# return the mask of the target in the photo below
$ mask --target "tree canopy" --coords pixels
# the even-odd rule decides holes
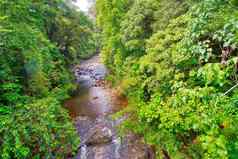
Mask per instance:
[[[238,55],[237,50],[238,44],[237,23],[238,7],[236,1],[228,0],[205,0],[201,1],[179,0],[97,0],[97,24],[102,30],[103,43],[102,48],[102,56],[106,65],[110,68],[112,74],[109,79],[120,87],[121,92],[129,98],[129,112],[133,112],[131,119],[124,123],[124,128],[131,128],[136,132],[143,135],[148,143],[155,145],[158,158],[181,158],[212,159],[219,158],[234,159],[238,157],[238,121],[238,92],[236,87],[238,74]]]
[[[62,107],[63,100],[67,98],[70,92],[75,88],[70,70],[70,66],[79,62],[80,59],[88,57],[96,52],[95,37],[95,28],[92,21],[83,13],[71,7],[64,0],[43,0],[39,1],[31,0],[0,0],[0,137],[0,158],[7,159],[17,158],[21,159],[26,158],[65,158],[73,153],[77,148],[79,141],[78,136],[68,114]]]

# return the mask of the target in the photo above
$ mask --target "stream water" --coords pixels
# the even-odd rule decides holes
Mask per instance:
[[[90,59],[82,62],[79,67],[78,65],[74,70],[77,81],[79,85],[79,89],[76,95],[64,103],[74,121],[81,140],[81,144],[79,147],[78,153],[74,159],[155,159],[154,153],[150,146],[143,143],[141,138],[131,132],[122,137],[119,136],[116,129],[119,124],[124,120],[125,120],[126,116],[120,118],[115,120],[111,119],[109,115],[121,110],[127,106],[127,99],[121,96],[113,89],[108,85],[104,79],[107,74],[107,70],[105,66],[101,63],[98,54]]]

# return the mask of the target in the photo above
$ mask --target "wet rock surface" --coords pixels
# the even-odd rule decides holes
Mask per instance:
[[[66,107],[69,111],[71,115],[74,119],[77,130],[81,139],[81,143],[79,147],[78,153],[75,157],[75,159],[155,159],[154,153],[151,148],[147,145],[143,143],[142,138],[132,133],[128,133],[126,136],[120,137],[117,132],[117,128],[126,117],[126,116],[120,118],[115,120],[113,120],[108,116],[124,108],[126,104],[126,99],[120,97],[108,86],[104,80],[107,73],[105,66],[101,63],[98,56],[94,56],[94,57],[88,60],[83,62],[80,66],[75,67],[75,75],[80,87],[79,91],[78,96],[74,97],[68,101],[66,101]]]
[[[117,132],[116,127],[126,118],[122,118],[115,120],[113,120],[108,117],[98,117],[94,121],[88,118],[82,117],[78,117],[76,120],[76,125],[81,138],[81,143],[78,155],[77,154],[76,159],[155,159],[154,153],[151,148],[151,147],[143,143],[142,138],[132,133],[128,133],[126,136],[120,137]]]
[[[89,129],[88,133],[86,137],[87,141],[86,139],[85,143],[88,147],[89,146],[104,144],[110,143],[112,140],[112,132],[111,128],[110,128],[106,125],[102,124],[98,124],[96,125],[90,129]]]

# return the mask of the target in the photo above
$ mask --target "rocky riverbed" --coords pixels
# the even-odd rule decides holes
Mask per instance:
[[[98,54],[90,59],[82,62],[80,66],[76,66],[74,70],[77,81],[79,84],[79,90],[75,96],[64,103],[66,107],[69,110],[70,114],[75,122],[75,125],[81,139],[81,143],[79,147],[78,153],[74,159],[154,159],[155,157],[154,153],[151,147],[143,143],[142,139],[138,136],[132,133],[129,133],[122,137],[118,135],[117,128],[122,121],[126,119],[126,116],[120,118],[115,120],[111,119],[109,115],[121,110],[128,104],[126,98],[122,97],[106,83],[104,79],[107,73],[107,69],[105,67],[100,61]]]

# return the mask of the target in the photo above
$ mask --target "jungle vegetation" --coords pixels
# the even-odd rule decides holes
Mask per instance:
[[[79,138],[71,121],[67,112],[62,108],[62,103],[70,94],[75,88],[74,81],[70,67],[82,59],[90,56],[96,51],[95,34],[95,28],[93,22],[83,13],[76,10],[70,1],[56,0],[0,0],[0,158],[5,159],[28,159],[32,158],[36,159],[45,158],[66,158],[74,153],[79,143]]]
[[[127,112],[132,114],[129,120],[124,123],[123,128],[129,128],[144,136],[146,142],[156,147],[157,158],[176,159],[192,158],[197,159],[234,159],[238,158],[238,63],[238,4],[236,0],[119,0],[96,0],[97,24],[100,28],[102,33],[102,44],[101,53],[104,62],[110,70],[112,74],[107,78],[120,88],[121,93],[129,98],[129,106]]]
[[[15,159],[66,158],[73,155],[79,144],[80,140],[67,112],[62,105],[63,101],[68,98],[75,88],[74,81],[70,68],[84,58],[88,58],[96,51],[100,41],[100,48],[103,61],[108,68],[111,74],[107,77],[129,101],[129,106],[123,113],[131,114],[129,119],[123,123],[122,130],[130,129],[144,137],[145,142],[155,146],[158,159],[238,159],[238,153],[238,4],[237,0],[96,0],[96,13],[93,7],[91,11],[97,16],[96,21],[97,27],[86,15],[75,8],[70,0],[0,0],[0,158],[7,159]],[[98,35],[94,32],[100,32],[100,40],[98,40]]]

